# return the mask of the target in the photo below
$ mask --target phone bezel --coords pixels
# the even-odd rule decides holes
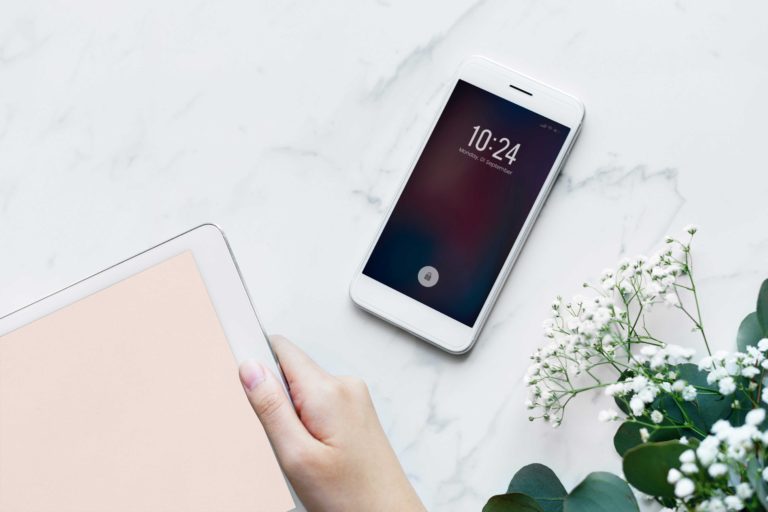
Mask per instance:
[[[467,352],[474,344],[485,323],[503,285],[523,245],[580,130],[585,111],[582,103],[574,97],[503,66],[487,58],[475,56],[465,61],[460,67],[412,163],[388,209],[387,213],[354,276],[349,289],[350,296],[354,303],[363,309],[450,353],[459,354]],[[570,128],[568,135],[501,270],[473,326],[469,327],[363,274],[363,269],[382,233],[433,131],[458,80],[463,80]]]

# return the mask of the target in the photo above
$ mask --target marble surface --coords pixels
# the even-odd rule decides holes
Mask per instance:
[[[712,1],[572,2],[487,0],[312,2],[137,0],[131,2],[0,0],[0,311],[8,311],[197,224],[214,220],[227,231],[267,329],[292,337],[323,365],[334,372],[360,375],[368,381],[388,434],[419,494],[432,510],[478,510],[489,495],[503,490],[514,471],[533,460],[551,464],[569,488],[592,470],[620,471],[620,462],[609,442],[614,426],[595,421],[602,397],[580,399],[558,431],[526,420],[522,377],[529,353],[541,342],[540,325],[553,295],[578,293],[582,282],[625,255],[651,251],[665,234],[694,221],[702,227],[695,249],[707,328],[717,347],[730,348],[740,318],[751,309],[758,284],[768,273],[768,178],[765,161],[768,77],[766,3],[755,1],[732,4]],[[588,109],[584,130],[475,349],[464,358],[447,355],[352,307],[346,287],[432,118],[458,62],[470,54],[483,54],[581,97]]]

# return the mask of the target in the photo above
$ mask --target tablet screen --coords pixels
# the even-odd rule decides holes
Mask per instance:
[[[286,512],[295,506],[262,427],[251,410],[238,379],[236,364],[192,252],[187,251],[0,337],[0,512],[82,512],[87,511],[138,512]]]

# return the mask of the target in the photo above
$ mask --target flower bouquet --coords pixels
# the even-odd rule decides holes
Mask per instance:
[[[606,472],[593,472],[568,493],[552,470],[537,463],[522,468],[511,481],[507,493],[491,497],[483,512],[622,512],[639,510],[635,491],[661,504],[663,511],[723,512],[768,510],[768,424],[764,407],[768,398],[768,279],[760,287],[756,311],[747,315],[738,328],[735,352],[712,352],[705,332],[693,270],[691,243],[697,228],[689,225],[682,240],[669,236],[663,249],[650,258],[640,256],[622,261],[616,269],[604,270],[597,285],[585,284],[590,296],[578,296],[567,302],[559,297],[551,305],[551,316],[543,325],[548,344],[531,355],[532,363],[525,378],[531,395],[526,404],[533,420],[540,419],[558,427],[571,400],[581,393],[599,390],[612,398],[616,407],[598,412],[598,420],[620,422],[612,443],[623,460],[624,479]],[[649,324],[651,313],[661,304],[678,311],[700,337],[705,356],[693,363],[696,350],[663,341]]]

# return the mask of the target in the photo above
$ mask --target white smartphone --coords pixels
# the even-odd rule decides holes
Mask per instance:
[[[459,68],[454,84],[374,241],[350,284],[350,296],[358,306],[449,352],[459,354],[469,350],[477,338],[501,288],[577,136],[584,116],[584,107],[578,99],[482,57],[472,57]]]

